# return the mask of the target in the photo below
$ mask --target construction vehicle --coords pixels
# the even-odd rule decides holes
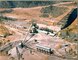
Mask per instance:
[[[46,47],[38,44],[36,45],[37,51],[48,54],[53,54],[54,52],[54,50],[50,49],[52,48]]]

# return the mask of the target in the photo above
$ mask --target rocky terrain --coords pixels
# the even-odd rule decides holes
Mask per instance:
[[[1,6],[0,11],[0,47],[5,46],[7,45],[4,45],[10,43],[8,42],[13,42],[17,41],[24,40],[27,34],[29,28],[32,23],[32,22],[36,22],[39,27],[40,28],[44,30],[40,30],[38,29],[39,32],[42,32],[37,34],[31,39],[30,38],[30,42],[34,40],[32,39],[36,39],[41,42],[39,43],[45,46],[46,45],[52,48],[54,48],[56,53],[55,52],[55,57],[54,55],[52,56],[47,55],[39,52],[34,53],[33,51],[34,55],[30,54],[28,49],[24,54],[23,57],[25,57],[25,60],[53,60],[51,59],[56,60],[70,60],[72,58],[67,58],[73,56],[72,60],[77,60],[77,58],[76,58],[78,54],[77,52],[78,34],[78,25],[77,10],[77,6],[76,2],[60,2],[60,0],[58,4],[58,2],[53,2],[47,1],[49,2],[44,1],[40,2],[42,1],[36,2],[37,1],[30,2],[32,1],[24,2],[18,2],[12,1],[14,2],[8,1],[4,1],[6,2],[0,2],[0,8]],[[11,60],[6,54],[5,52],[1,53],[0,51],[0,60]],[[72,50],[70,53],[66,53],[69,55],[66,55],[66,54],[64,50],[66,48],[62,48],[63,46],[63,44],[69,44],[71,45],[67,47],[67,52],[69,52],[72,48]],[[45,35],[48,34],[44,31],[49,31],[50,35]],[[69,56],[65,59],[64,58],[64,56]],[[52,33],[55,33],[54,37],[53,35],[52,37]],[[31,34],[29,34],[27,38],[29,38]],[[17,43],[15,43],[12,45],[16,44],[17,46]],[[32,47],[35,45],[31,45]],[[76,10],[75,11],[75,12],[72,11]],[[64,54],[61,53],[63,52]],[[5,50],[7,50],[6,48]],[[75,53],[72,53],[73,52]],[[39,58],[36,58],[37,57]]]

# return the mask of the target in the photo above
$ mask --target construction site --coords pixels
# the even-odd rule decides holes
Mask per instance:
[[[56,1],[58,2],[52,1],[20,1],[0,1],[0,60],[78,60],[78,29],[78,25],[77,8],[77,3],[72,1]]]

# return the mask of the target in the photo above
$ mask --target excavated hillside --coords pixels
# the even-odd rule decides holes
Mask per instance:
[[[73,4],[72,5],[74,7],[65,17],[60,20],[59,24],[62,24],[62,30],[60,32],[60,37],[62,37],[62,38],[67,40],[71,42],[73,42],[78,41],[77,37],[78,39],[78,23],[77,10],[77,5],[75,3]],[[69,4],[64,6],[68,6],[71,7],[71,5],[72,4]]]
[[[60,32],[60,37],[62,37],[62,38],[67,40],[68,41],[73,42],[77,42],[78,41],[77,37],[78,39],[78,18],[76,18],[74,22],[68,27],[60,31],[61,33]]]
[[[76,3],[69,2],[65,4],[64,3],[60,4],[61,3],[52,5],[45,6],[41,6],[28,8],[16,8],[10,9],[6,9],[0,12],[4,15],[4,16],[12,18],[17,18],[15,19],[21,20],[21,19],[26,21],[29,22],[33,22],[31,20],[35,19],[36,22],[45,24],[49,25],[53,25],[54,24],[58,25],[58,22],[61,26],[63,23],[64,26],[63,27],[67,24],[68,25],[70,24],[66,22],[68,22],[68,18],[71,13],[73,9],[76,5]],[[72,21],[71,23],[73,23]],[[71,7],[71,5],[72,5],[72,6]],[[0,10],[1,10],[1,9],[0,8]],[[8,12],[9,12],[9,13],[8,14]],[[74,21],[74,20],[73,19],[73,21]],[[53,21],[55,22],[52,22]]]
[[[9,31],[4,25],[0,24],[0,36],[3,36],[11,34],[9,32]]]
[[[7,9],[5,8],[0,8],[0,14],[3,14],[0,17],[1,22],[2,22],[4,23],[0,25],[0,32],[1,38],[3,35],[3,40],[1,40],[0,44],[2,43],[4,44],[6,43],[1,41],[3,41],[4,41],[6,38],[8,42],[8,40],[15,41],[13,40],[17,41],[22,40],[25,38],[25,35],[29,28],[30,23],[34,22],[33,21],[37,22],[37,23],[42,25],[45,26],[47,25],[48,27],[53,26],[53,27],[50,27],[58,30],[60,30],[59,27],[60,29],[59,25],[62,25],[62,23],[64,24],[63,28],[65,25],[69,25],[63,29],[53,36],[54,37],[50,36],[52,37],[50,42],[52,42],[52,40],[57,42],[55,44],[53,41],[52,45],[54,43],[53,47],[54,46],[57,45],[56,47],[58,50],[58,47],[62,48],[61,43],[64,43],[64,45],[66,40],[66,42],[71,41],[68,43],[72,42],[77,42],[78,40],[78,20],[76,16],[76,19],[72,20],[74,21],[70,23],[72,24],[67,23],[68,21],[68,17],[70,16],[72,9],[74,9],[76,5],[74,6],[75,5],[71,2],[66,2],[68,3],[64,2],[62,4],[62,2],[57,4],[51,5],[51,2],[41,3],[41,4],[36,2],[36,3],[34,2],[29,4],[29,2],[9,2],[5,1],[7,2],[0,2],[1,6],[0,4],[0,7],[8,7]],[[53,60],[68,60],[66,59],[62,59],[58,57],[58,58],[54,56],[50,59],[49,57],[43,57],[41,54],[41,52],[39,55],[34,53],[34,55],[31,54],[26,52],[27,55],[24,55],[26,59],[30,60],[34,59],[32,60],[37,60],[37,59],[39,60],[38,58],[36,58],[36,54],[40,59],[40,60],[49,60],[48,59],[52,60],[53,57]],[[45,34],[43,34],[39,36],[39,40],[43,41],[43,44],[45,44],[49,45],[48,40],[49,42],[50,37],[46,35],[45,37]],[[14,34],[12,36],[4,37],[10,33],[11,32],[9,31],[13,31]],[[4,59],[1,55],[0,58],[0,60],[6,60],[6,59],[8,60],[7,57],[4,57]],[[59,38],[63,39],[63,41],[59,41],[61,40]],[[57,26],[59,28],[54,27]],[[37,38],[37,36],[34,37]],[[73,50],[75,50],[74,47]],[[45,42],[46,40],[46,44]],[[72,44],[74,43],[70,43]],[[68,50],[70,50],[69,48]],[[73,58],[72,60],[74,60]],[[28,8],[25,8],[26,7]],[[71,53],[70,54],[71,56]]]

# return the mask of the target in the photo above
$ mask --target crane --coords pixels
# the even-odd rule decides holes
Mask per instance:
[[[25,40],[21,40],[18,44],[19,45],[17,45],[13,48],[8,51],[8,54],[10,57],[11,55],[14,60],[14,57],[17,57],[18,60],[23,59],[21,60],[25,59],[22,57],[24,51],[28,48],[29,49],[31,54],[32,54],[32,50],[35,50],[33,48],[29,47],[29,42],[30,44],[29,40],[34,36],[30,36],[30,37],[31,38],[27,39],[28,34],[29,36],[30,30],[32,26],[32,25],[31,23],[30,27],[29,27],[24,39]],[[14,51],[15,51],[15,52],[14,53]]]

